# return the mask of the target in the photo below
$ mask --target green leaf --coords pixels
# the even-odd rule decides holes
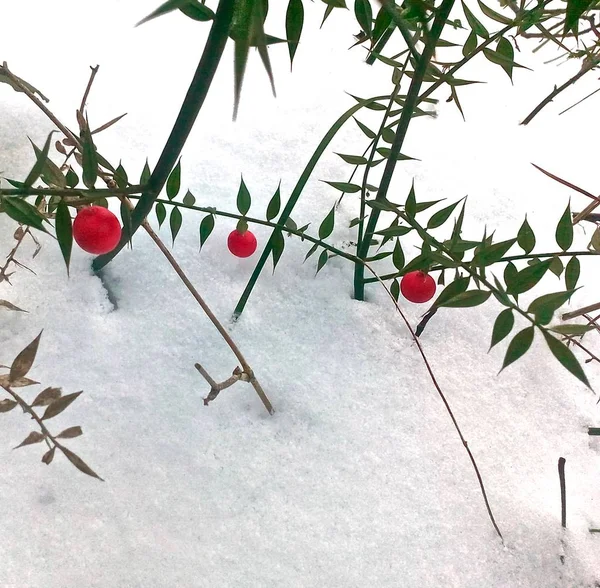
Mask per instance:
[[[328,254],[326,250],[323,250],[320,255],[318,261],[316,274],[317,273],[324,267],[328,260],[329,259]]]
[[[302,0],[290,0],[288,4],[286,15],[286,32],[288,43],[288,49],[290,57],[290,66],[292,67],[293,61],[302,32],[304,20],[304,9]]]
[[[174,206],[172,209],[169,219],[173,245],[182,224],[182,215],[178,207]]]
[[[552,256],[552,261],[549,269],[553,273],[559,278],[562,273],[563,269],[563,264],[560,257],[556,256],[554,256],[553,258]]]
[[[514,61],[498,51],[493,50],[486,47],[483,51],[484,56],[491,62],[495,64],[500,65],[506,72],[510,71],[509,75],[512,81],[512,68],[516,67],[530,70],[531,69],[518,63]],[[502,50],[506,50],[506,46],[504,45]]]
[[[523,223],[518,232],[517,238],[517,242],[520,247],[524,250],[525,254],[529,254],[534,248],[536,242],[535,235],[528,222],[526,217]]]
[[[135,26],[139,26],[153,19],[164,15],[172,11],[179,9],[184,6],[188,4],[189,0],[167,0],[151,13],[147,16],[138,22]]]
[[[72,232],[72,222],[69,208],[63,199],[61,197],[56,209],[55,226],[56,235],[66,267],[67,275],[69,275],[69,267],[71,255],[73,239]]]
[[[178,8],[181,12],[190,18],[197,21],[204,22],[214,19],[215,14],[209,7],[201,3],[197,0],[188,0],[185,4]]]
[[[453,204],[438,211],[432,215],[427,224],[427,229],[437,228],[443,225],[449,218],[456,208],[460,201]]]
[[[361,188],[359,185],[343,182],[336,182],[324,181],[328,184],[336,189],[341,191],[345,193],[353,193],[360,192]]]
[[[164,204],[161,202],[157,202],[155,207],[155,211],[157,218],[159,226],[160,229],[160,227],[164,221],[166,217],[166,210]]]
[[[129,236],[128,242],[132,248],[132,242],[131,238],[132,234],[131,212],[127,204],[122,200],[120,207],[120,214],[122,222],[122,226],[124,230],[123,233]]]
[[[581,324],[561,324],[550,328],[550,330],[557,333],[562,335],[581,336],[590,331],[595,329],[594,325],[588,324],[587,325]]]
[[[372,9],[369,0],[355,0],[354,6],[355,16],[357,21],[363,30],[370,39],[372,30],[372,19],[373,21]]]
[[[547,344],[555,358],[572,374],[589,388],[591,389],[590,384],[580,364],[570,349],[563,343],[545,330],[542,330],[543,334]]]
[[[514,50],[512,44],[505,37],[501,37],[498,42],[496,49],[497,54],[503,56],[510,63],[500,63],[501,66],[507,74],[512,82],[512,76],[514,65]]]
[[[507,253],[517,240],[513,238],[505,241],[499,242],[483,248],[473,256],[472,265],[475,266],[486,266],[498,262]]]
[[[452,299],[458,295],[463,293],[467,290],[470,280],[470,276],[457,278],[447,285],[444,289],[438,296],[435,302],[435,306],[439,306],[448,301]]]
[[[567,251],[573,243],[573,229],[571,212],[569,203],[559,221],[557,226],[555,236],[557,244],[563,251]]]
[[[567,5],[565,14],[564,35],[567,35],[571,30],[576,34],[578,31],[578,22],[581,17],[590,7],[593,3],[593,0],[567,0]]]
[[[171,172],[167,180],[166,185],[166,191],[168,199],[171,200],[176,197],[180,190],[181,170],[180,159],[176,165]]]
[[[55,131],[51,131],[47,138],[47,139],[41,152],[37,153],[37,158],[36,162],[23,183],[24,186],[28,188],[32,186],[35,181],[40,177],[48,155],[51,143],[52,136]],[[37,152],[38,150],[30,139],[31,142]]]
[[[490,349],[504,339],[511,331],[514,325],[514,316],[512,308],[507,308],[500,313],[496,319],[494,324],[491,341]]]
[[[546,260],[529,266],[520,271],[513,277],[512,276],[509,284],[507,281],[507,291],[510,295],[523,293],[534,287],[541,279],[549,268],[552,260]],[[506,280],[506,273],[505,275],[505,282]]]
[[[532,326],[522,330],[513,337],[507,349],[501,371],[524,355],[530,349],[534,336],[534,327]]]
[[[472,307],[483,304],[490,297],[491,293],[490,291],[474,290],[468,290],[455,296],[448,301],[444,301],[440,304],[436,303],[437,306],[450,307]]]
[[[334,206],[324,219],[319,227],[318,233],[319,235],[319,239],[323,240],[327,238],[332,232],[334,227],[335,207]]]
[[[242,176],[240,185],[237,196],[237,208],[241,215],[245,216],[250,209],[251,205],[251,197]]]
[[[577,284],[580,274],[580,260],[576,257],[572,257],[567,264],[565,272],[565,284],[567,290],[574,290]]]
[[[304,259],[303,263],[306,262],[307,259],[315,253],[319,246],[318,242],[317,244],[316,242],[310,249],[306,255]]]
[[[363,133],[370,139],[371,139],[375,138],[376,134],[376,133],[371,130],[357,119],[354,116],[353,119],[357,124]]]
[[[280,208],[281,204],[280,193],[280,184],[275,193],[271,199],[268,205],[266,213],[266,217],[268,221],[272,220],[278,215]]]
[[[389,159],[392,153],[390,148],[381,147],[376,149],[377,153],[386,159]],[[396,158],[396,161],[401,161],[414,160],[418,161],[418,159],[399,153]]]
[[[116,182],[118,187],[122,189],[126,189],[128,182],[128,177],[126,171],[120,162],[119,165],[115,171],[114,178],[115,182]]]
[[[484,4],[479,0],[477,1],[481,10],[487,17],[495,21],[505,25],[508,25],[513,23],[512,19],[501,14],[495,11]]]
[[[390,13],[386,10],[384,6],[381,6],[376,17],[372,32],[372,42],[371,49],[376,44],[392,23],[392,18]]]
[[[401,244],[399,239],[396,239],[396,241],[393,252],[392,256],[392,260],[394,265],[399,271],[402,270],[405,264],[405,258]]]
[[[183,204],[190,206],[192,206],[195,204],[196,200],[193,194],[188,190],[187,191],[183,199]]]
[[[399,283],[397,279],[394,279],[390,287],[390,292],[395,301],[397,302],[399,297],[400,292],[400,288]]]
[[[203,218],[201,222],[199,227],[200,243],[200,250],[214,229],[215,223],[214,215],[210,214]]]
[[[151,172],[149,166],[147,159],[140,177],[140,185],[144,186],[148,184],[149,181],[151,176]]]
[[[418,270],[422,270],[427,271],[431,263],[430,255],[426,254],[420,254],[405,265],[403,269],[401,270],[401,274],[404,275],[412,271]]]
[[[76,187],[79,182],[79,178],[78,176],[70,166],[66,174],[66,184],[69,188],[73,188]]]
[[[466,57],[472,54],[475,49],[476,49],[477,45],[477,36],[475,32],[471,31],[463,47],[462,52],[463,56]]]
[[[285,240],[283,234],[281,230],[275,230],[272,235],[272,244],[273,266],[273,274],[277,264],[283,253],[285,245]]]
[[[46,155],[41,172],[41,179],[49,186],[57,187],[61,189],[66,187],[66,181],[65,177],[58,166]],[[30,140],[37,157],[42,157],[43,152]]]
[[[570,291],[551,293],[540,296],[531,302],[527,310],[528,313],[533,313],[540,324],[548,324],[552,319],[554,312],[563,305],[571,298],[573,292],[571,289]]]
[[[98,164],[98,157],[89,127],[89,123],[85,120],[85,125],[82,126],[81,131],[82,154],[83,182],[88,189],[93,189],[97,178]]]
[[[44,217],[37,208],[32,205],[23,198],[18,197],[2,196],[0,202],[3,209],[9,217],[18,222],[25,225],[30,226],[44,232],[47,232],[43,224]]]
[[[465,4],[463,0],[462,4],[463,10],[468,23],[474,33],[478,36],[485,39],[489,39],[489,34],[487,30],[484,26],[474,15]]]
[[[353,155],[348,155],[337,153],[336,154],[340,157],[347,163],[353,165],[364,165],[368,163],[368,161],[365,157]]]
[[[406,213],[409,217],[414,218],[417,212],[417,208],[416,197],[414,187],[414,181],[413,183],[408,196],[405,203],[404,208]]]

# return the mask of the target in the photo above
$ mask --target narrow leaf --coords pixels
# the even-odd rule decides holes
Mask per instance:
[[[161,202],[157,202],[155,208],[155,212],[156,214],[159,227],[162,225],[166,217],[166,209],[163,203]]]
[[[266,213],[266,219],[271,222],[279,213],[281,204],[280,191],[280,184],[275,193],[269,202]]]
[[[571,350],[563,343],[558,339],[549,334],[546,330],[543,330],[543,334],[547,344],[555,358],[572,374],[589,388],[592,389],[583,369]]]
[[[55,221],[55,227],[56,235],[66,267],[67,275],[69,275],[69,267],[71,255],[73,239],[72,232],[72,222],[69,208],[62,197],[57,205]]]
[[[57,438],[63,438],[68,439],[77,437],[83,434],[82,430],[80,426],[76,426],[65,429],[61,433],[57,435]]]
[[[104,480],[99,476],[78,456],[67,448],[62,445],[61,449],[70,462],[78,469],[84,473],[90,476],[98,479],[102,481]]]
[[[285,245],[285,240],[281,230],[275,230],[272,235],[272,244],[273,266],[273,274],[277,264],[282,256]]]
[[[181,160],[179,160],[171,172],[167,180],[166,185],[166,191],[168,199],[171,200],[176,197],[179,192],[180,188],[181,176]]]
[[[567,251],[573,243],[573,229],[571,212],[569,203],[558,223],[555,234],[556,241],[558,245],[563,251]]]
[[[177,206],[172,209],[169,220],[172,238],[173,246],[182,224],[182,216],[181,212]]]
[[[324,219],[319,227],[318,233],[319,235],[319,239],[323,240],[330,236],[333,231],[335,218],[335,208],[334,206]]]
[[[36,357],[40,339],[43,331],[41,331],[36,338],[23,349],[15,358],[10,368],[9,381],[12,383],[25,376],[29,371]]]
[[[246,215],[250,209],[251,205],[251,197],[249,192],[242,177],[237,197],[237,208],[241,215]]]
[[[461,308],[472,307],[480,305],[487,301],[491,294],[491,291],[473,290],[469,290],[459,294],[447,301],[443,302],[440,304],[436,303],[437,306]]]
[[[42,420],[47,420],[56,416],[65,410],[72,402],[76,400],[78,396],[83,392],[79,390],[79,392],[68,394],[59,398],[51,403],[46,409],[43,416],[42,415]]]
[[[504,339],[511,331],[514,325],[514,316],[512,308],[507,308],[498,315],[495,321],[492,334],[490,349]]]
[[[200,241],[200,250],[214,229],[215,223],[214,215],[210,214],[203,218],[201,222],[199,227]]]
[[[290,67],[292,68],[294,57],[296,53],[302,32],[304,20],[304,9],[302,0],[290,0],[286,12],[286,33],[288,44],[288,48],[290,59]]]
[[[574,290],[577,284],[579,278],[580,272],[580,260],[576,257],[572,257],[567,264],[565,272],[565,284],[567,290]]]
[[[507,349],[501,371],[524,355],[530,349],[534,336],[534,327],[532,326],[522,330],[513,337]]]
[[[529,254],[534,248],[536,242],[535,235],[528,222],[526,217],[518,232],[517,238],[517,242],[520,247],[524,250],[525,254]]]
[[[29,445],[38,443],[44,440],[45,435],[37,431],[33,431],[18,445],[13,448],[14,449]]]

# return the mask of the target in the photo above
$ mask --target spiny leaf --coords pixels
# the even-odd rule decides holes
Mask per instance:
[[[572,244],[573,240],[573,229],[571,212],[569,203],[558,223],[555,234],[556,241],[559,247],[564,251],[568,250]]]
[[[479,0],[478,1],[479,7],[483,13],[491,19],[502,24],[507,25],[512,24],[513,20],[495,11],[484,4]]]
[[[515,275],[510,277],[507,283],[507,292],[510,294],[520,294],[525,292],[534,287],[541,279],[549,268],[552,261],[550,260],[546,260],[529,266],[520,271]],[[506,282],[507,275],[505,271],[505,280]]]
[[[572,257],[567,264],[565,272],[565,284],[567,290],[573,290],[576,286],[579,278],[580,272],[580,260],[576,257]]]
[[[556,338],[551,335],[545,330],[542,330],[543,334],[547,344],[555,358],[572,374],[589,388],[591,389],[591,386],[580,364],[570,349],[566,345]]]
[[[82,391],[79,392],[68,394],[59,398],[48,405],[41,420],[47,420],[56,416],[65,410],[71,403],[75,401]]]
[[[281,204],[280,191],[280,183],[277,189],[273,196],[269,202],[266,213],[266,219],[271,222],[279,213]]]
[[[394,265],[399,271],[402,270],[405,264],[405,258],[403,250],[399,239],[396,239],[396,241],[393,252],[392,256],[392,260]]]
[[[414,187],[414,182],[413,182],[404,206],[405,212],[409,217],[414,218],[417,212],[417,208],[416,197]]]
[[[361,188],[360,186],[355,184],[343,182],[336,182],[324,181],[328,184],[336,189],[346,193],[353,193],[360,192]]]
[[[489,34],[487,30],[484,26],[474,15],[469,9],[463,1],[462,6],[468,23],[474,33],[480,37],[485,39],[489,39]]]
[[[459,203],[461,201],[457,201],[457,202],[453,204],[438,211],[432,215],[427,224],[427,229],[431,229],[436,228],[443,225],[449,218]]]
[[[11,384],[23,377],[28,373],[35,359],[43,329],[35,339],[24,348],[16,357],[12,363],[10,369],[9,380]]]
[[[272,235],[272,244],[273,266],[273,273],[274,273],[276,266],[282,255],[285,245],[285,240],[281,230],[275,230]]]
[[[498,262],[510,249],[517,240],[513,238],[508,240],[493,244],[482,248],[479,252],[474,255],[472,262],[473,266],[486,266]]]
[[[500,313],[496,319],[493,328],[490,349],[504,339],[511,331],[514,325],[514,316],[512,308],[507,308]]]
[[[83,184],[89,189],[93,189],[97,178],[98,164],[98,155],[91,134],[87,120],[80,120],[80,125],[82,148],[82,152]]]
[[[57,435],[57,438],[63,438],[68,439],[77,437],[83,434],[82,430],[80,426],[75,426],[66,429]]]
[[[442,305],[443,303],[452,299],[459,294],[463,293],[467,290],[470,280],[469,275],[464,277],[460,277],[454,280],[449,284],[444,289],[438,296],[435,302],[435,305],[438,306]]]
[[[182,225],[182,216],[181,212],[178,207],[174,206],[172,210],[169,219],[173,246],[177,236]]]
[[[191,19],[201,22],[205,22],[214,19],[215,14],[209,7],[197,0],[188,0],[185,4],[179,8],[180,11]]]
[[[564,35],[567,35],[571,30],[576,34],[578,31],[578,22],[581,17],[590,7],[593,3],[593,0],[567,0],[567,5],[565,14]]]
[[[477,36],[474,31],[471,31],[463,47],[462,52],[463,56],[466,57],[470,55],[476,49],[477,45]]]
[[[41,173],[41,179],[49,186],[53,186],[62,189],[66,187],[66,179],[59,167],[46,155],[46,156],[43,162]],[[36,154],[37,158],[43,157],[43,151],[38,148],[30,138],[30,141]]]
[[[463,308],[476,306],[482,304],[487,301],[491,294],[491,291],[473,290],[469,290],[458,294],[449,300],[438,304],[436,300],[436,306],[450,307]]]
[[[319,239],[323,240],[330,236],[333,231],[334,226],[335,210],[334,206],[324,219],[319,227],[318,233],[319,235]]]
[[[320,255],[318,261],[316,274],[317,273],[324,267],[328,260],[329,259],[328,254],[326,250],[323,250]]]
[[[526,217],[523,223],[518,232],[517,238],[517,242],[519,246],[523,249],[526,254],[528,254],[534,249],[536,241],[535,235],[528,222]]]
[[[354,117],[353,118],[353,119],[359,127],[364,134],[370,139],[371,139],[375,138],[376,134],[375,132],[374,132]]]
[[[587,325],[581,324],[561,324],[550,328],[550,330],[559,334],[564,335],[579,336],[583,335],[588,332],[595,329],[594,325],[588,324]]]
[[[507,59],[507,63],[500,63],[501,66],[507,74],[512,81],[512,76],[514,65],[514,50],[512,44],[505,37],[501,37],[498,42],[496,49],[497,54],[502,56]]]
[[[156,214],[159,227],[160,228],[166,217],[166,209],[163,203],[161,202],[157,202],[155,208],[155,212]]]
[[[42,458],[42,462],[48,465],[51,463],[54,457],[56,446],[54,446],[44,454]]]
[[[185,5],[188,4],[189,0],[167,0],[156,9],[137,23],[135,26],[138,26],[156,18],[164,15],[172,11],[179,9]]]
[[[33,407],[40,406],[47,406],[56,400],[61,397],[62,393],[61,388],[52,387],[48,387],[38,394],[33,402],[31,406]]]
[[[355,0],[354,6],[355,16],[357,21],[366,35],[370,38],[372,30],[372,18],[373,20],[372,9],[369,0]]]
[[[47,138],[43,148],[37,155],[37,160],[30,172],[23,183],[25,187],[30,188],[37,179],[39,178],[46,163],[51,143],[52,136],[55,131],[51,131]],[[30,141],[35,149],[35,146],[30,138]],[[36,150],[36,152],[40,150]]]
[[[522,330],[514,336],[510,343],[506,352],[503,364],[501,371],[524,355],[530,349],[534,336],[534,327],[532,326]]]
[[[12,196],[1,196],[0,201],[3,211],[11,218],[20,223],[37,229],[43,232],[47,232],[43,224],[44,217],[37,208],[33,206],[22,197]]]
[[[9,399],[2,399],[4,400],[0,400],[0,413],[4,413],[8,412],[17,406],[18,403],[16,401]]]
[[[78,469],[89,476],[94,477],[102,481],[104,480],[99,476],[78,456],[67,448],[61,445],[61,450],[65,455],[70,462]]]
[[[57,206],[56,212],[55,227],[56,235],[66,267],[67,275],[69,275],[69,266],[72,248],[73,239],[72,232],[72,222],[69,208],[63,198],[61,198]]]
[[[365,157],[353,155],[348,155],[344,154],[336,153],[339,157],[343,159],[347,163],[353,165],[364,165],[368,163],[368,161]]]

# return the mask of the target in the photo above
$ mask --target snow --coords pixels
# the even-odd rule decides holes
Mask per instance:
[[[49,467],[40,463],[41,445],[11,451],[31,430],[16,411],[2,415],[0,492],[4,503],[0,549],[2,588],[246,587],[592,587],[599,579],[598,537],[587,530],[600,525],[598,502],[600,447],[586,427],[599,425],[597,397],[559,366],[537,336],[530,353],[498,375],[507,342],[487,353],[492,325],[500,307],[492,301],[473,309],[443,309],[431,320],[420,341],[476,459],[505,542],[501,543],[489,521],[473,468],[405,326],[382,288],[371,284],[366,303],[351,299],[352,266],[337,257],[314,278],[316,257],[302,264],[308,245],[291,238],[274,275],[267,266],[239,322],[228,319],[258,258],[239,260],[227,254],[224,241],[236,222],[219,217],[212,237],[198,254],[198,215],[187,213],[172,253],[246,355],[277,411],[270,417],[249,385],[238,383],[204,408],[207,386],[193,366],[198,361],[218,380],[226,379],[237,364],[233,355],[144,232],[104,270],[104,282],[118,302],[115,308],[102,281],[89,269],[92,257],[75,248],[68,280],[56,241],[43,235],[38,257],[29,241],[18,258],[36,272],[19,269],[0,294],[29,313],[1,311],[1,362],[6,364],[44,328],[39,351],[30,375],[42,384],[85,393],[65,412],[48,422],[52,431],[81,424],[85,435],[66,443],[106,480],[102,483],[80,473],[60,454]],[[554,250],[554,228],[569,199],[577,212],[588,200],[537,172],[530,161],[593,192],[596,156],[587,139],[593,99],[560,117],[556,114],[586,94],[593,82],[586,79],[524,127],[517,125],[554,85],[573,75],[578,65],[545,66],[525,51],[516,58],[537,72],[516,71],[514,88],[502,71],[481,58],[461,76],[490,82],[459,89],[467,123],[441,92],[438,119],[415,119],[403,151],[421,160],[399,164],[389,197],[402,202],[414,177],[418,200],[469,197],[464,233],[476,240],[486,226],[501,238],[515,235],[526,212],[542,250]],[[3,56],[12,70],[51,97],[50,108],[71,126],[92,65],[101,65],[88,105],[93,127],[127,110],[129,116],[97,138],[100,151],[136,177],[146,160],[157,161],[209,28],[172,14],[135,29],[131,26],[155,7],[155,1],[120,3],[109,0],[97,11],[73,1],[15,3],[3,15]],[[326,130],[353,101],[345,92],[365,97],[389,91],[389,68],[361,64],[362,49],[346,50],[356,29],[350,12],[336,11],[319,33],[321,5],[307,5],[307,35],[290,74],[286,48],[271,49],[279,97],[274,99],[257,56],[252,54],[237,123],[232,123],[232,53],[230,47],[182,157],[182,183],[205,205],[233,211],[241,173],[254,199],[251,214],[260,218],[280,179],[284,201]],[[0,168],[9,177],[23,178],[33,161],[27,135],[40,145],[52,127],[26,98],[1,85]],[[349,170],[333,152],[358,153],[365,139],[351,123],[334,141],[305,190],[293,215],[298,225],[311,222],[313,231],[340,195],[320,180],[346,181]],[[596,302],[597,279],[591,257],[582,259],[583,288],[572,298],[571,309]],[[353,236],[346,223],[356,215],[356,199],[345,196],[331,241],[339,246]],[[567,530],[561,528],[557,460],[566,457]],[[13,246],[14,223],[0,214],[0,252],[5,256]],[[561,286],[549,275],[522,303]],[[401,304],[413,327],[428,305]],[[273,6],[272,33],[282,35],[281,6]],[[591,233],[576,229],[576,240],[584,249]],[[585,365],[593,387],[598,380],[598,366]],[[270,232],[255,227],[261,246]],[[21,389],[29,399],[42,387]],[[167,228],[159,234],[171,245]],[[593,349],[594,333],[585,337]]]

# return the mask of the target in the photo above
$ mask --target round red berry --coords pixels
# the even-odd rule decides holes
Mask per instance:
[[[248,230],[242,233],[236,229],[230,233],[227,242],[228,248],[233,255],[243,258],[251,256],[256,250],[257,246],[257,242],[256,238],[252,232]]]
[[[400,289],[402,294],[408,301],[416,303],[421,303],[429,301],[434,295],[436,290],[436,285],[434,279],[429,275],[421,271],[414,271],[406,274],[401,278]]]
[[[76,242],[84,251],[94,254],[102,254],[110,252],[116,247],[120,240],[121,236],[121,226],[116,216],[109,210],[101,206],[93,205],[79,210],[73,224],[73,237]]]

